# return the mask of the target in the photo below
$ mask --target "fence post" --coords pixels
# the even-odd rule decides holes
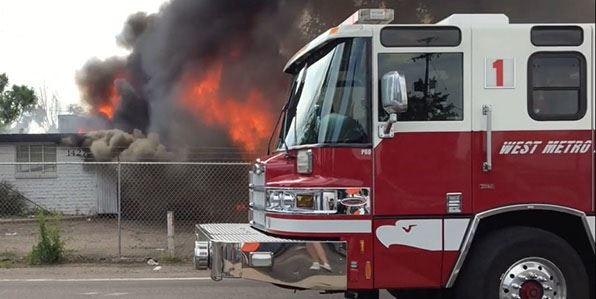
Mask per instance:
[[[117,211],[118,211],[117,217],[118,216],[117,223],[118,229],[117,227],[118,233],[118,257],[122,259],[122,249],[121,228],[121,166],[120,159],[118,156],[117,173],[117,201],[118,207]]]
[[[167,243],[169,254],[172,258],[175,254],[174,235],[174,218],[173,211],[167,211]]]

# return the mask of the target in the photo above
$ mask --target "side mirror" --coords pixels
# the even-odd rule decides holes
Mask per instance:
[[[392,131],[393,124],[397,122],[397,113],[403,112],[407,110],[408,102],[406,82],[405,77],[396,71],[391,71],[383,75],[381,83],[381,101],[384,109],[390,116],[387,122],[380,128],[379,135],[380,138],[393,138],[394,134]]]
[[[384,109],[387,113],[392,114],[403,112],[407,110],[408,102],[406,82],[406,78],[396,71],[392,71],[387,73],[383,75],[381,85],[381,98],[382,104]]]

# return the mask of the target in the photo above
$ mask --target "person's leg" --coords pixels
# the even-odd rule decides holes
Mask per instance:
[[[320,270],[320,261],[317,252],[312,243],[307,243],[306,245],[306,249],[312,260],[312,264],[310,268],[312,270]]]
[[[327,257],[325,249],[322,245],[321,243],[316,242],[312,244],[315,251],[322,264],[321,267],[329,271],[331,271],[332,270]]]

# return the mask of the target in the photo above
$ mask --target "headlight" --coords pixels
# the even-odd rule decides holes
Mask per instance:
[[[267,200],[266,209],[270,211],[277,212],[314,213],[312,212],[325,213],[335,213],[335,205],[337,196],[335,191],[311,190],[267,190]]]
[[[268,199],[266,204],[266,208],[275,209],[282,209],[282,199],[283,193],[281,192],[277,192],[273,191],[268,193]]]
[[[337,214],[360,215],[370,214],[370,209],[369,188],[345,188],[343,189],[317,190],[315,189],[297,189],[275,190],[271,189],[267,190],[266,210],[273,212],[307,214]]]
[[[294,207],[295,197],[293,194],[287,192],[279,191],[269,191],[267,197],[266,209],[277,210],[288,210]]]
[[[281,196],[282,200],[282,206],[284,210],[290,210],[294,208],[295,206],[295,195],[291,193],[283,192]]]
[[[347,194],[344,189],[330,190],[319,190],[306,189],[302,190],[267,190],[267,197],[266,210],[277,212],[300,213],[311,214],[315,213],[324,214],[334,214],[338,213],[338,209],[342,209],[341,201]]]

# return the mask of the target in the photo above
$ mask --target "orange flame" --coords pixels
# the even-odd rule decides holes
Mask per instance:
[[[231,97],[225,98],[220,95],[220,87],[224,64],[216,63],[206,72],[200,80],[191,78],[184,91],[184,95],[181,101],[182,105],[198,118],[208,125],[225,127],[233,143],[239,146],[246,152],[253,153],[257,150],[264,147],[271,132],[273,121],[267,111],[267,104],[261,92],[256,88],[249,91],[243,102]]]
[[[117,108],[120,104],[121,96],[116,85],[116,81],[120,79],[124,79],[125,76],[119,73],[114,79],[112,84],[107,102],[97,108],[98,112],[106,116],[109,120],[113,120]]]

